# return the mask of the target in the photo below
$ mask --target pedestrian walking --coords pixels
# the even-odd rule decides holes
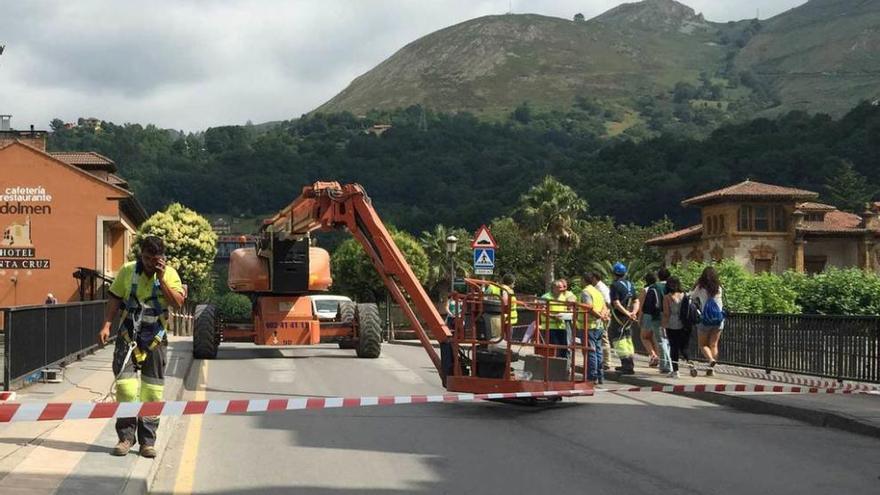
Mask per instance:
[[[185,292],[177,271],[166,263],[164,241],[156,236],[146,236],[139,243],[140,252],[138,261],[127,263],[121,267],[111,287],[103,325],[99,333],[99,339],[102,345],[108,341],[112,323],[120,309],[124,312],[118,330],[112,367],[116,378],[116,396],[118,402],[144,402],[159,401],[163,400],[164,380],[167,348],[166,323],[169,308],[179,309],[184,304]],[[150,459],[156,456],[155,443],[159,420],[158,416],[138,418],[120,418],[115,422],[118,441],[111,454],[124,457],[136,442],[140,444],[139,454]]]
[[[614,368],[622,374],[634,374],[634,362],[633,358],[634,350],[631,331],[632,324],[636,322],[639,311],[639,305],[632,282],[626,279],[627,268],[622,262],[618,262],[613,265],[612,269],[615,279],[610,289],[611,309],[611,318],[608,328],[609,339],[621,362],[621,366]]]
[[[657,281],[656,276],[650,272],[645,275],[644,279],[645,285],[638,295],[638,299],[641,311],[639,317],[639,338],[644,348],[648,352],[649,362],[649,367],[657,367],[659,363],[657,348],[654,341],[653,332],[653,317],[656,310],[662,302],[658,301],[658,296],[654,287]]]
[[[666,282],[670,276],[670,272],[665,266],[657,270],[657,281],[647,286],[645,302],[641,307],[642,311],[642,337],[646,326],[649,330],[649,338],[657,355],[656,364],[660,372],[668,374],[672,371],[668,335],[661,323],[663,300],[666,294]]]
[[[605,334],[605,327],[610,318],[610,314],[601,291],[592,283],[599,278],[593,273],[588,273],[583,277],[588,284],[581,293],[579,302],[591,306],[587,334],[587,340],[589,344],[587,368],[587,379],[592,381],[596,384],[602,384],[604,380],[603,357],[602,341]]]
[[[688,348],[692,329],[687,323],[687,318],[682,318],[682,314],[688,309],[681,306],[686,300],[680,281],[677,277],[670,276],[666,283],[666,294],[663,300],[663,304],[661,325],[666,331],[669,340],[672,370],[668,375],[673,378],[679,378],[679,360],[682,356],[685,361],[689,363]]]
[[[701,352],[709,362],[709,368],[706,372],[707,376],[713,376],[719,353],[719,343],[724,324],[724,316],[722,295],[723,291],[716,270],[709,265],[703,271],[690,295],[700,301],[701,313],[701,320],[697,327],[698,342]]]

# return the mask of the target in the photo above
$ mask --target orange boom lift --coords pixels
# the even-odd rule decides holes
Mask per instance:
[[[552,345],[547,343],[551,320],[570,320],[575,328],[587,328],[588,307],[575,303],[548,304],[541,300],[523,301],[519,307],[520,319],[531,311],[535,321],[535,341],[520,345],[534,348],[523,371],[513,371],[511,365],[520,358],[511,346],[510,301],[483,295],[483,281],[467,280],[467,290],[452,296],[460,309],[453,330],[448,327],[414,274],[378,216],[363,188],[357,184],[340,185],[336,182],[318,182],[303,188],[301,195],[273,217],[264,221],[256,248],[236,249],[230,257],[228,284],[233,291],[249,295],[253,304],[252,324],[223,323],[214,306],[201,305],[196,309],[193,352],[196,358],[211,359],[215,357],[221,341],[253,342],[259,345],[308,345],[323,342],[338,342],[342,348],[354,348],[360,357],[373,358],[380,356],[381,325],[377,305],[342,302],[335,321],[318,321],[308,295],[328,290],[332,282],[327,251],[310,245],[310,232],[346,228],[364,249],[391,296],[406,316],[449,391],[479,393],[590,389],[592,385],[576,372],[575,359],[555,358],[557,350],[565,348],[572,355],[582,355],[585,363],[588,350],[586,344]],[[432,345],[431,338],[440,343],[440,356]]]

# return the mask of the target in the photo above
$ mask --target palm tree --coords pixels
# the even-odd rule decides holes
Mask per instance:
[[[555,264],[561,253],[577,245],[580,241],[576,228],[579,217],[587,211],[587,203],[578,197],[574,190],[550,176],[546,176],[541,183],[533,187],[520,197],[520,204],[514,216],[523,226],[544,253],[544,275],[545,289],[549,290],[555,275]]]
[[[452,235],[458,238],[458,249],[455,256],[454,265],[456,273],[462,275],[468,275],[470,267],[469,258],[470,257],[469,244],[470,235],[462,228],[448,228],[438,223],[432,231],[422,231],[419,241],[428,257],[429,263],[428,275],[424,283],[429,293],[437,297],[438,301],[442,302],[443,296],[448,292],[449,280],[449,259],[447,251],[447,236]]]

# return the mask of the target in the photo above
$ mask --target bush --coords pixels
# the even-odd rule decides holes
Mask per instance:
[[[869,315],[880,315],[880,276],[854,268],[847,269],[829,268],[821,274],[805,275],[789,271],[780,275],[772,274],[751,275],[733,261],[726,260],[715,265],[724,290],[724,305],[727,310],[734,312],[763,313]],[[673,267],[673,274],[681,278],[683,287],[692,288],[706,264],[689,262],[688,265]]]
[[[796,280],[792,283],[798,285],[798,303],[802,306],[805,313],[824,314],[872,315],[880,315],[880,277],[873,273],[868,273],[855,268],[847,269],[829,268],[823,273]]]
[[[751,275],[743,267],[731,260],[725,260],[714,265],[718,273],[723,289],[724,309],[731,312],[760,313],[800,313],[801,309],[798,303],[798,293],[786,277],[770,274]],[[672,272],[681,279],[683,288],[689,289],[693,287],[704,269],[708,264],[692,262],[682,266],[673,267]]]
[[[228,321],[241,322],[252,320],[252,305],[250,299],[246,296],[241,294],[229,292],[217,298],[215,303],[219,311],[220,316],[223,320]]]
[[[217,250],[217,236],[213,231],[208,220],[194,211],[178,203],[173,203],[163,211],[155,213],[140,226],[134,241],[135,247],[143,237],[151,235],[162,238],[165,245],[168,264],[176,268],[184,284],[188,285],[189,290],[188,299],[192,301],[208,299],[213,290],[211,270]],[[139,253],[136,246],[132,251],[133,260]]]

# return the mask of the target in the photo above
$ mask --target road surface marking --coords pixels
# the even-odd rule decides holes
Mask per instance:
[[[174,488],[174,493],[192,493],[195,479],[196,464],[202,427],[203,415],[194,415],[190,419],[184,439],[183,449]],[[196,386],[195,401],[205,401],[206,391],[208,376],[208,360],[202,360]]]

